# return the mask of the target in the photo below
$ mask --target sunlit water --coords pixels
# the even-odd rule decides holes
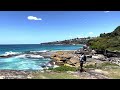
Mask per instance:
[[[13,56],[15,57],[5,58],[0,58],[0,70],[6,70],[4,69],[9,70],[42,70],[41,64],[42,65],[49,62],[50,60],[50,58],[28,58],[24,57],[22,58],[18,56]],[[82,47],[82,45],[42,45],[37,44],[33,45],[0,45],[0,53],[1,55],[5,55],[6,51],[8,55],[11,52],[9,51],[16,53],[24,53],[24,54],[29,51],[42,51],[40,52],[47,50],[53,50],[51,51],[58,50],[76,50]]]

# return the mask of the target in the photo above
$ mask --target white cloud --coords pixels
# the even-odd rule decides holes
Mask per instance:
[[[93,32],[89,32],[90,35],[94,33]]]
[[[104,11],[104,13],[109,13],[111,11]]]
[[[40,18],[38,18],[34,16],[28,16],[27,19],[30,20],[43,20]]]

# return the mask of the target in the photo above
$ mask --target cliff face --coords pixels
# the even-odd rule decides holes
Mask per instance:
[[[81,44],[86,44],[87,42],[90,38],[90,37],[86,38],[77,38],[66,40],[61,41],[49,42],[45,43],[41,43],[42,45],[47,44],[52,45],[57,44],[68,45]]]
[[[112,32],[108,33],[104,33],[100,34],[100,36],[95,39],[88,40],[87,44],[91,46],[90,47],[94,49],[105,50],[116,51],[120,51],[120,26],[119,26]]]

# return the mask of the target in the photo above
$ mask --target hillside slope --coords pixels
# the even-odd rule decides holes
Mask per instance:
[[[116,51],[120,51],[120,26],[119,26],[112,32],[108,33],[104,33],[100,34],[100,36],[94,39],[89,40],[87,43],[89,45],[91,45],[89,46],[93,49],[105,50]]]

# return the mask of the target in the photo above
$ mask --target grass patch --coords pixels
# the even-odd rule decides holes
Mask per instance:
[[[91,68],[98,69],[103,69],[108,67],[109,68],[110,67],[114,69],[116,67],[120,65],[118,65],[113,63],[107,62],[103,62],[105,63],[98,64],[94,65],[96,64],[90,64],[83,67],[87,68]]]
[[[41,72],[37,73],[34,73],[34,75],[33,79],[80,79],[80,78],[69,74],[65,72],[57,73],[59,72],[52,72],[48,73],[46,72],[42,73]]]
[[[120,66],[114,63],[106,62],[104,63],[103,63],[100,65],[104,67],[105,66]]]
[[[87,68],[96,68],[96,66],[92,64],[90,64],[83,67]]]
[[[113,63],[107,62],[101,64],[96,68],[103,69],[108,68],[109,69],[113,69],[117,66],[120,66],[118,65]]]
[[[61,67],[53,68],[49,68],[49,70],[56,71],[64,72],[67,71],[77,71],[78,69],[74,67],[64,66],[59,66]]]
[[[120,79],[120,69],[108,69],[105,71],[109,72],[109,73],[105,75],[107,76],[111,79]]]

